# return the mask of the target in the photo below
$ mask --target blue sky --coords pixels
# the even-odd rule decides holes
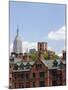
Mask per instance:
[[[14,38],[16,34],[17,26],[18,25],[20,35],[23,39],[23,41],[27,41],[31,43],[31,42],[35,42],[42,41],[48,42],[48,46],[52,48],[58,53],[62,52],[63,49],[65,45],[65,38],[64,40],[63,36],[60,36],[61,35],[65,35],[64,34],[63,30],[61,30],[63,28],[61,27],[65,27],[65,5],[55,4],[49,4],[37,3],[19,2],[15,1],[17,2],[12,2],[11,0],[10,5],[10,13],[9,11],[10,15],[9,14],[10,18],[10,46],[13,42]],[[54,39],[56,38],[53,36],[52,38],[53,33],[54,35],[56,34],[58,34],[57,31],[59,31],[60,29],[61,33],[60,31],[59,34],[60,37],[58,37],[58,39]],[[63,38],[59,38],[61,37]],[[56,37],[57,38],[57,35]]]

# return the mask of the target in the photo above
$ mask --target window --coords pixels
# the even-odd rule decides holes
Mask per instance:
[[[42,44],[40,44],[40,50],[42,50]]]
[[[52,81],[52,86],[57,86],[57,84],[58,86],[57,81]]]
[[[14,66],[14,70],[18,70],[18,65],[16,63]]]
[[[26,82],[26,88],[29,88],[30,87],[30,83],[28,82]]]
[[[33,82],[33,87],[35,87],[35,82]]]
[[[64,64],[61,62],[60,61],[59,68],[62,69],[64,68]]]
[[[16,89],[16,82],[14,85]]]
[[[8,79],[11,81],[11,78]]]
[[[54,77],[57,76],[57,70],[56,69],[52,71],[52,74]]]
[[[33,78],[35,78],[35,73],[33,73]]]
[[[39,69],[43,68],[42,67],[42,65],[40,64],[36,64],[36,68]]]
[[[24,88],[24,85],[22,83],[22,88]]]
[[[39,84],[40,87],[44,87],[45,86],[45,82],[44,81],[40,81]]]
[[[22,62],[20,65],[20,69],[24,69],[24,64]]]
[[[10,67],[11,69],[11,64]]]
[[[10,61],[13,62],[14,60],[14,58],[11,58]]]
[[[58,86],[61,85],[59,86],[63,85],[61,81],[58,85]]]
[[[53,67],[57,67],[58,66],[58,62],[55,60],[54,59],[53,66]]]
[[[14,79],[16,79],[17,75],[18,74],[13,74]]]
[[[18,88],[21,88],[21,83],[19,83],[18,86]]]
[[[21,78],[24,78],[24,74],[21,74]]]
[[[19,54],[22,55],[22,53]]]
[[[31,67],[30,63],[27,63],[26,68],[27,69],[29,69]]]
[[[27,72],[26,74],[26,78],[28,79],[29,78],[29,74]]]
[[[42,76],[44,79],[45,75],[45,72],[40,72],[39,74],[41,79]]]
[[[58,77],[58,83],[59,81],[58,85],[62,85],[62,76],[61,73]]]
[[[16,57],[18,57],[18,54],[16,52]]]
[[[17,87],[20,88],[24,88],[24,84],[22,83],[18,83]]]

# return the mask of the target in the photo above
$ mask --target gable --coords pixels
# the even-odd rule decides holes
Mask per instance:
[[[39,59],[37,59],[33,65],[30,71],[37,71],[35,72],[42,71],[47,71],[48,67]]]

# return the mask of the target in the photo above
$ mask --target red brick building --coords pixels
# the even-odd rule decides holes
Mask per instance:
[[[38,42],[38,51],[41,51],[46,52],[48,50],[47,43],[48,42]]]
[[[40,57],[42,56],[38,56],[36,60],[34,61],[23,61],[19,59],[18,60],[15,58],[13,59],[12,57],[10,60],[10,85],[9,83],[11,89],[12,88],[23,88],[38,87],[42,87],[46,86],[45,87],[49,86],[53,86],[66,85],[66,71],[65,64],[66,66],[65,62],[62,62],[62,60],[54,60],[56,61],[52,60],[45,60]]]
[[[42,87],[53,86],[66,85],[66,60],[64,52],[63,53],[63,58],[60,60],[61,59],[57,60],[44,60],[43,54],[45,51],[46,53],[48,49],[47,48],[47,43],[45,42],[39,42],[38,45],[38,54],[36,60],[32,61],[31,58],[31,56],[27,53],[23,54],[22,51],[22,43],[21,38],[20,38],[18,29],[17,28],[17,32],[14,42],[14,47],[13,45],[14,52],[12,53],[11,54],[9,62],[9,88],[23,88],[38,87]],[[51,52],[50,55],[52,55],[51,53],[53,52]],[[63,59],[65,60],[62,60]]]

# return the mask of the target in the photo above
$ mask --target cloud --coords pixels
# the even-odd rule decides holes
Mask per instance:
[[[49,32],[48,37],[49,39],[54,40],[64,40],[65,38],[65,26],[64,26],[59,29],[58,30]],[[29,49],[33,49],[34,47],[37,51],[37,42],[30,42],[23,40],[22,45],[23,51],[24,52],[22,53],[27,52],[27,48],[29,52]],[[10,46],[10,54],[13,50],[13,42]],[[48,46],[48,50],[50,50],[54,51],[54,48],[50,46]],[[61,54],[57,54],[60,56],[61,56]],[[64,46],[63,51],[65,48]]]
[[[30,48],[31,49],[35,48],[37,51],[37,43],[36,42],[32,42],[24,41],[23,43],[22,41],[23,52],[26,52],[28,48],[28,52]]]
[[[56,54],[60,57],[62,57],[62,53],[60,53]]]
[[[22,42],[23,54],[25,51],[26,53],[28,49],[29,52],[29,49],[33,49],[33,48],[37,50],[37,42],[33,42],[24,41]],[[13,50],[13,42],[10,46],[10,54]],[[52,47],[48,46],[48,50],[50,50],[54,51],[54,49]]]
[[[13,42],[10,46],[10,52],[13,52]]]
[[[48,46],[48,50],[55,51],[53,50],[55,49],[50,46]]]
[[[64,26],[59,29],[58,30],[49,32],[48,37],[48,39],[55,40],[64,40],[65,38],[65,26]]]
[[[28,48],[28,52],[30,48],[31,49],[35,48],[37,51],[37,43],[36,42],[32,42],[24,41],[22,42],[23,54],[25,51],[26,53]],[[10,46],[10,52],[14,51],[13,50],[13,42]]]
[[[66,50],[66,47],[64,46],[61,51],[62,52],[57,53],[59,52],[55,53],[60,57],[62,57],[63,50]]]

